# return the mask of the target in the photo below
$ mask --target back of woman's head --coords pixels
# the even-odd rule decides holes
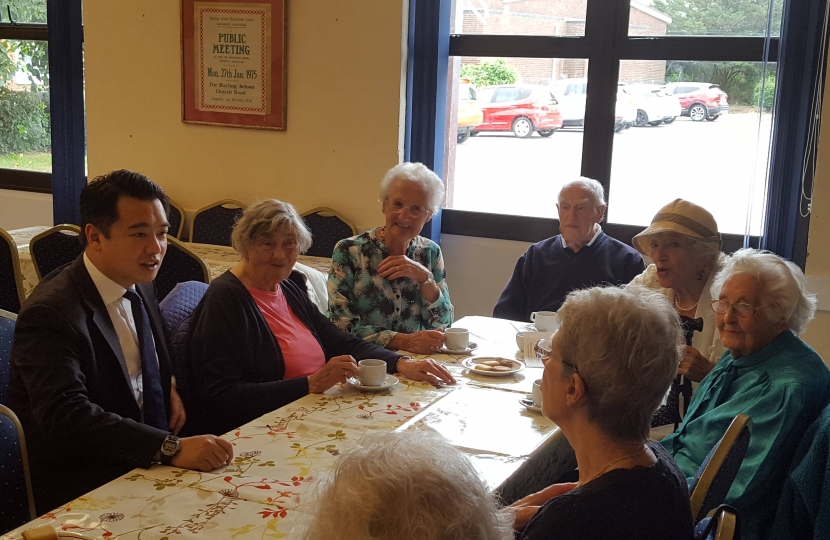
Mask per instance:
[[[307,540],[376,540],[491,540],[512,538],[511,516],[500,514],[493,499],[467,458],[440,436],[420,430],[367,435],[360,441],[359,446],[348,452],[337,461],[330,475],[318,484],[316,493],[310,501],[304,501],[307,511],[299,520],[307,522],[298,526]]]
[[[651,417],[663,398],[675,375],[681,357],[683,338],[679,317],[664,295],[638,286],[630,286],[625,289],[614,287],[597,287],[570,293],[558,313],[561,323],[558,333],[562,358],[574,365],[585,383],[589,418],[610,436],[622,440],[647,439]]]

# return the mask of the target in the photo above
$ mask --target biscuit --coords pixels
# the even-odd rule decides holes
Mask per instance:
[[[492,367],[493,372],[494,371],[501,372],[505,372],[514,371],[514,369],[515,368],[502,365],[497,366]]]
[[[497,369],[492,366],[483,364],[477,364],[474,368],[475,370],[484,371],[490,371],[494,369]]]
[[[496,366],[501,365],[501,362],[497,360],[487,360],[489,361],[485,361],[481,362],[481,364],[491,366]]]

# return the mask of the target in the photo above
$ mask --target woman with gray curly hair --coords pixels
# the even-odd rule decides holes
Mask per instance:
[[[343,331],[388,348],[422,354],[433,353],[444,344],[443,330],[453,322],[453,309],[445,277],[444,264],[440,248],[436,243],[419,235],[423,227],[440,208],[444,192],[443,183],[437,175],[421,163],[403,163],[389,170],[380,184],[380,195],[385,225],[357,236],[339,241],[334,250],[328,284],[330,319]]]
[[[241,256],[240,262],[212,282],[191,318],[190,372],[193,377],[191,394],[199,414],[198,431],[222,434],[310,393],[321,393],[359,373],[356,359],[384,359],[389,373],[399,372],[412,380],[454,382],[448,371],[433,360],[418,360],[406,357],[342,332],[327,319],[308,298],[303,277],[293,269],[299,253],[311,246],[311,235],[292,205],[275,199],[266,199],[248,207],[233,229],[232,244]]]
[[[741,529],[746,538],[767,538],[774,517],[778,499],[793,453],[804,432],[830,400],[830,373],[821,357],[796,335],[802,332],[815,313],[815,296],[806,291],[806,277],[797,266],[768,251],[741,249],[733,255],[714,279],[711,302],[721,339],[728,351],[697,388],[685,418],[678,430],[660,442],[673,456],[687,477],[693,477],[698,468],[738,413],[748,414],[752,420],[752,435],[747,453],[726,500],[741,513]]]
[[[524,531],[521,538],[531,540],[551,538],[588,539],[608,538],[667,539],[691,539],[693,526],[688,489],[683,475],[666,451],[657,443],[649,440],[651,417],[661,401],[675,374],[682,350],[682,335],[678,316],[665,296],[642,287],[614,288],[597,288],[571,292],[558,312],[561,325],[546,347],[544,375],[542,380],[543,414],[559,426],[575,452],[579,475],[579,483],[555,484],[519,500],[505,510],[515,515],[515,529]]]
[[[318,494],[308,505],[311,510],[301,518],[297,530],[308,540],[508,540],[513,538],[510,516],[498,512],[495,500],[466,457],[456,448],[439,435],[418,430],[366,435],[359,445],[337,461],[330,475],[318,485]]]

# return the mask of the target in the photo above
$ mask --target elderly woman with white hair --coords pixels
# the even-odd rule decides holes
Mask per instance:
[[[366,435],[356,448],[349,451],[336,462],[332,472],[319,483],[315,494],[306,507],[311,510],[300,518],[295,533],[308,540],[372,539],[383,540],[508,540],[513,538],[510,518],[498,511],[496,502],[466,457],[456,448],[437,434],[419,431],[398,432]]]
[[[200,418],[196,430],[219,434],[224,433],[310,393],[320,393],[358,373],[356,360],[371,358],[384,360],[390,373],[399,372],[410,379],[434,382],[454,382],[449,372],[433,360],[414,360],[343,333],[326,318],[308,298],[302,275],[292,270],[299,254],[311,246],[311,234],[292,205],[269,198],[247,208],[233,229],[232,244],[241,256],[240,262],[212,282],[191,318],[190,373],[193,377],[191,394]]]
[[[543,414],[559,426],[575,451],[579,477],[578,483],[555,484],[519,500],[504,510],[514,515],[516,529],[524,532],[519,538],[530,540],[553,538],[582,539],[619,538],[691,540],[693,527],[688,489],[683,474],[665,450],[649,438],[651,417],[673,379],[681,353],[682,335],[678,316],[664,296],[644,288],[597,287],[570,293],[559,311],[560,326],[543,354],[544,372],[542,380]]]
[[[441,207],[444,191],[443,184],[436,174],[420,163],[403,163],[388,171],[381,183],[379,194],[386,225],[357,236],[342,240],[335,246],[328,283],[330,319],[341,330],[390,349],[426,354],[436,351],[444,344],[443,330],[453,322],[453,309],[445,277],[444,264],[440,248],[436,243],[419,235],[423,227]]]
[[[806,290],[806,278],[797,266],[769,252],[743,248],[735,253],[715,277],[711,292],[716,299],[711,302],[721,340],[728,351],[697,388],[683,422],[676,432],[663,439],[661,443],[673,456],[687,477],[691,478],[737,414],[744,413],[752,418],[752,434],[747,453],[726,500],[740,511],[742,532],[745,538],[764,538],[768,536],[789,462],[804,432],[830,400],[830,372],[818,354],[796,336],[805,330],[815,311],[815,297]]]

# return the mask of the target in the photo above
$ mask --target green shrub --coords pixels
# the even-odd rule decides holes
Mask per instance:
[[[771,111],[774,103],[775,85],[775,76],[772,74],[768,74],[764,86],[764,95],[762,107],[764,111]],[[754,90],[753,99],[754,103],[756,106],[760,104],[761,84],[760,80],[756,85]]]
[[[461,76],[470,79],[478,87],[515,83],[518,77],[517,72],[513,68],[508,65],[504,59],[499,58],[495,60],[490,60],[477,64],[466,64],[461,67]]]
[[[35,93],[20,91],[14,91],[4,88],[0,88],[0,154],[6,154],[30,152],[49,148],[51,143],[49,115],[41,97]]]

